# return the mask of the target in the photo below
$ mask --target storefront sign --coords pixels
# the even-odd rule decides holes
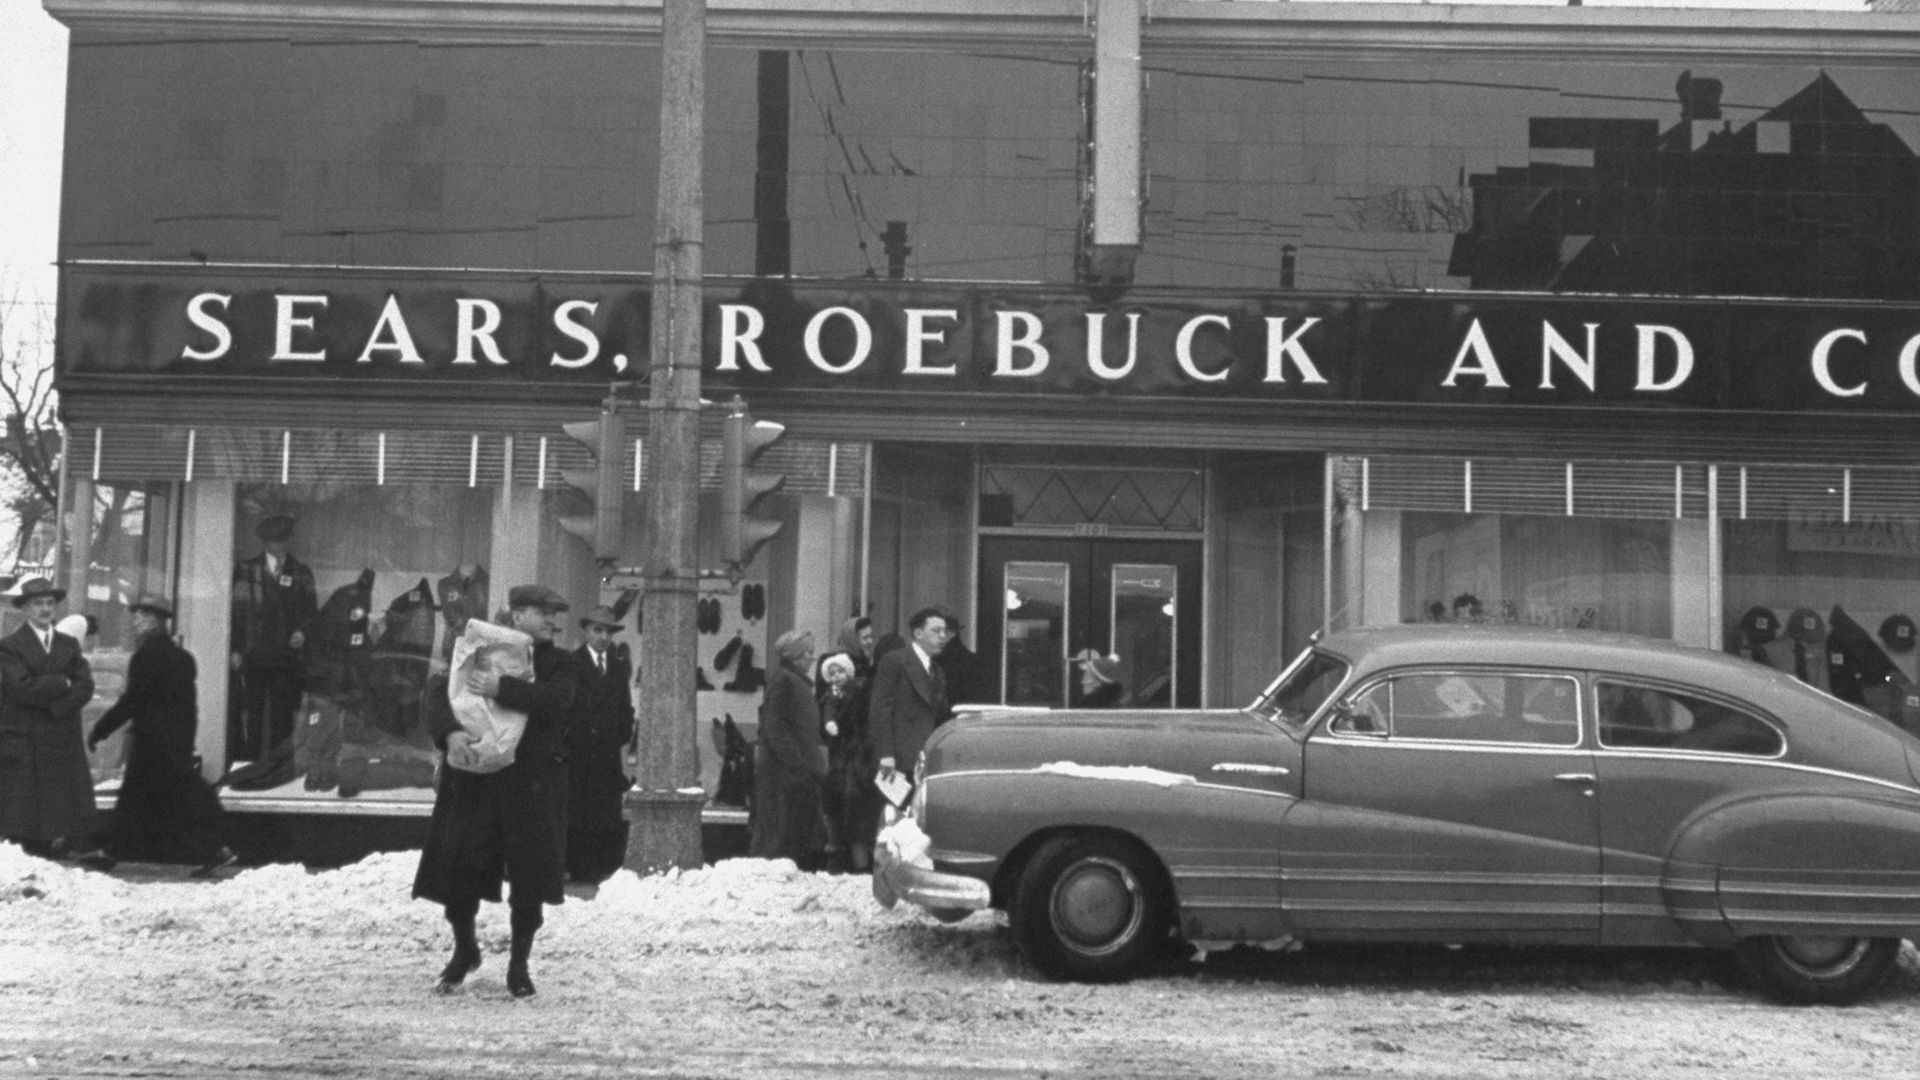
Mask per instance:
[[[1907,519],[1871,518],[1848,521],[1823,517],[1801,517],[1788,520],[1786,546],[1789,551],[1861,554],[1909,558],[1920,556],[1920,525]]]
[[[1395,296],[1219,295],[1140,290],[1109,303],[1060,287],[788,282],[714,278],[706,289],[705,368],[719,382],[735,386],[955,393],[1202,397],[1255,400],[1441,404],[1612,405],[1777,411],[1834,410],[1920,411],[1920,307],[1534,295],[1418,294]],[[651,323],[646,279],[573,275],[507,277],[478,274],[77,266],[66,271],[61,344],[62,372],[264,376],[293,380],[379,379],[598,382],[634,375],[644,367]]]

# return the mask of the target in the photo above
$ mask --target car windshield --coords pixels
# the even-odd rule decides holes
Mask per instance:
[[[1298,733],[1344,681],[1350,668],[1347,662],[1339,657],[1309,648],[1298,656],[1252,707],[1253,711],[1261,713]]]

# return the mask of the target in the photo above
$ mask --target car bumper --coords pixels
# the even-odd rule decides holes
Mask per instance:
[[[990,891],[986,882],[970,877],[937,871],[927,853],[928,840],[910,819],[903,819],[881,831],[875,846],[872,893],[881,906],[890,908],[902,899],[942,917],[961,915],[990,908]]]

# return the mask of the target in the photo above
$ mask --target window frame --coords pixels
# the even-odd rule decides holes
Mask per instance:
[[[1322,726],[1328,736],[1351,740],[1430,747],[1478,747],[1508,749],[1576,750],[1585,745],[1589,694],[1584,673],[1560,668],[1438,666],[1404,668],[1372,675],[1336,697],[1336,703]],[[1394,731],[1396,681],[1412,677],[1444,678],[1449,676],[1495,678],[1557,679],[1571,684],[1574,697],[1574,739],[1561,742],[1520,741],[1511,739],[1451,738],[1401,734]],[[1388,691],[1387,730],[1380,732],[1358,731],[1335,726],[1351,716],[1357,701],[1384,685]]]
[[[1791,748],[1785,727],[1767,711],[1749,702],[1694,685],[1640,676],[1595,672],[1591,677],[1594,746],[1597,750],[1615,753],[1650,753],[1667,756],[1708,755],[1722,759],[1753,762],[1780,761],[1787,757]],[[1774,752],[1766,755],[1706,747],[1656,746],[1626,746],[1610,743],[1604,738],[1605,725],[1601,713],[1601,686],[1604,682],[1705,701],[1758,721],[1776,736],[1777,746]]]

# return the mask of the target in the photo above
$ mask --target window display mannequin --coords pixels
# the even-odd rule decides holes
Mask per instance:
[[[299,704],[308,630],[319,609],[313,572],[289,552],[296,524],[290,516],[274,515],[262,520],[255,530],[264,550],[236,564],[232,584],[232,637],[231,668],[238,681],[236,699],[241,705],[229,741],[230,758],[258,761],[281,750],[289,753],[294,713]]]

